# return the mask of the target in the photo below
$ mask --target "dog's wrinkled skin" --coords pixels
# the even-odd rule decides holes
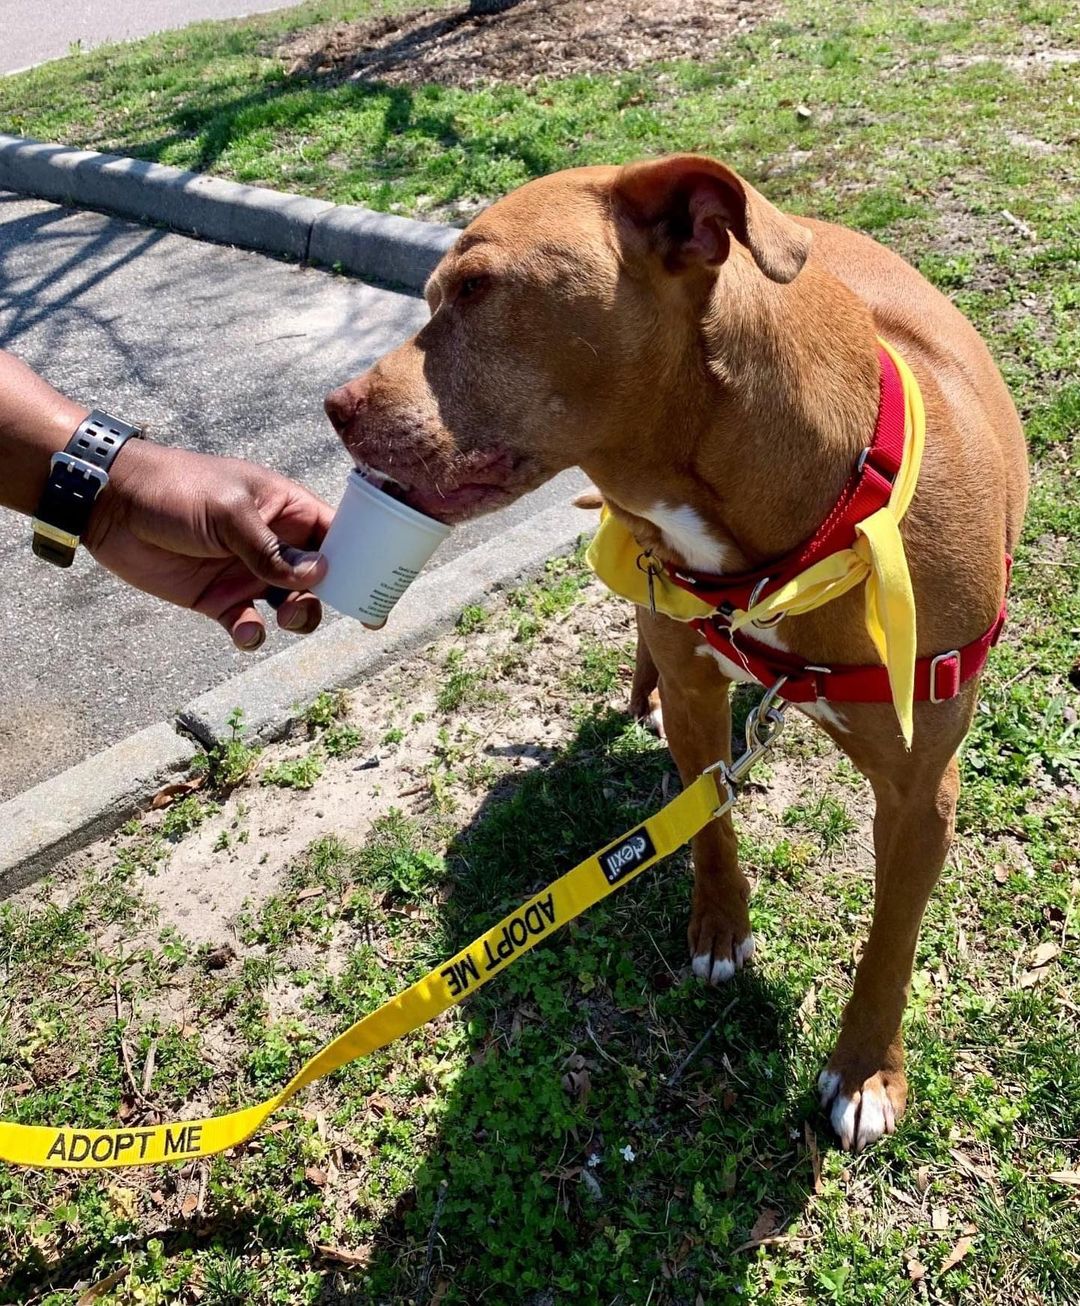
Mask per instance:
[[[961,646],[985,631],[996,617],[1026,503],[1026,458],[1019,420],[986,348],[968,322],[906,263],[863,236],[820,222],[786,217],[724,165],[694,155],[629,166],[572,170],[529,183],[474,220],[436,270],[427,289],[432,318],[417,336],[327,398],[327,411],[354,456],[397,479],[415,506],[451,522],[497,507],[571,465],[580,465],[645,548],[699,570],[740,571],[780,556],[811,535],[832,505],[874,429],[878,397],[877,334],[899,349],[920,382],[927,414],[926,450],[917,494],[902,527],[916,597],[920,656]],[[905,751],[891,704],[807,708],[869,779],[875,792],[875,913],[835,1050],[821,1078],[822,1095],[843,1146],[858,1149],[896,1127],[907,1097],[900,1028],[921,917],[951,841],[958,780],[955,754],[970,722],[977,691],[973,682],[947,704],[916,704],[913,749]],[[633,708],[661,728],[654,690],[662,697],[664,730],[685,782],[730,748],[729,686],[740,670],[709,655],[694,630],[639,610],[639,655]],[[694,971],[713,983],[733,975],[754,949],[731,818],[724,818],[694,839],[695,883],[689,934]],[[816,612],[780,622],[768,636],[815,664],[875,662],[857,590]]]

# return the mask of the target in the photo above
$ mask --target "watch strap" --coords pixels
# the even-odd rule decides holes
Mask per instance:
[[[99,410],[93,410],[75,431],[64,450],[53,455],[46,484],[33,521],[33,551],[39,557],[61,567],[70,566],[81,538],[85,532],[96,499],[108,482],[109,468],[126,441],[141,436],[141,428],[123,422]]]

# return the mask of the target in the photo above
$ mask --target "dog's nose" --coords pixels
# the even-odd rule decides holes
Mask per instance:
[[[339,434],[344,434],[361,409],[367,402],[370,386],[366,378],[361,378],[350,382],[330,392],[324,400],[324,408],[332,424]]]

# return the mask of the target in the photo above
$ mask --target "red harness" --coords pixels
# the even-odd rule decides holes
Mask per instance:
[[[892,358],[880,346],[881,392],[873,442],[860,456],[833,510],[811,538],[789,554],[754,571],[728,576],[703,575],[667,564],[667,574],[678,585],[717,609],[714,615],[691,622],[713,648],[765,686],[785,680],[779,696],[793,703],[828,702],[892,702],[887,669],[881,665],[810,665],[797,656],[773,648],[729,627],[735,609],[748,610],[824,557],[855,544],[857,524],[888,504],[903,455],[905,402],[902,383]],[[916,659],[914,700],[940,702],[956,697],[963,685],[981,670],[1006,621],[1006,601],[1004,597],[997,619],[983,635],[963,647]],[[1006,593],[1012,559],[1006,557]]]

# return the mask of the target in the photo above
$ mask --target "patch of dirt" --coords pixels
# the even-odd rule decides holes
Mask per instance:
[[[457,9],[431,8],[407,14],[311,28],[297,33],[277,51],[288,76],[318,76],[408,85],[435,84],[471,88],[487,83],[528,85],[543,77],[565,77],[629,70],[660,61],[683,59],[709,60],[721,57],[734,37],[751,30],[779,9],[775,0],[625,0],[523,0],[501,14],[470,16],[464,3]]]
[[[976,65],[994,62],[999,63],[1010,71],[1019,75],[1046,71],[1056,66],[1080,64],[1080,49],[1062,48],[1035,44],[1039,46],[1019,54],[1005,55],[996,55],[984,53],[962,54],[948,54],[941,57],[938,64],[947,69],[965,69]]]

